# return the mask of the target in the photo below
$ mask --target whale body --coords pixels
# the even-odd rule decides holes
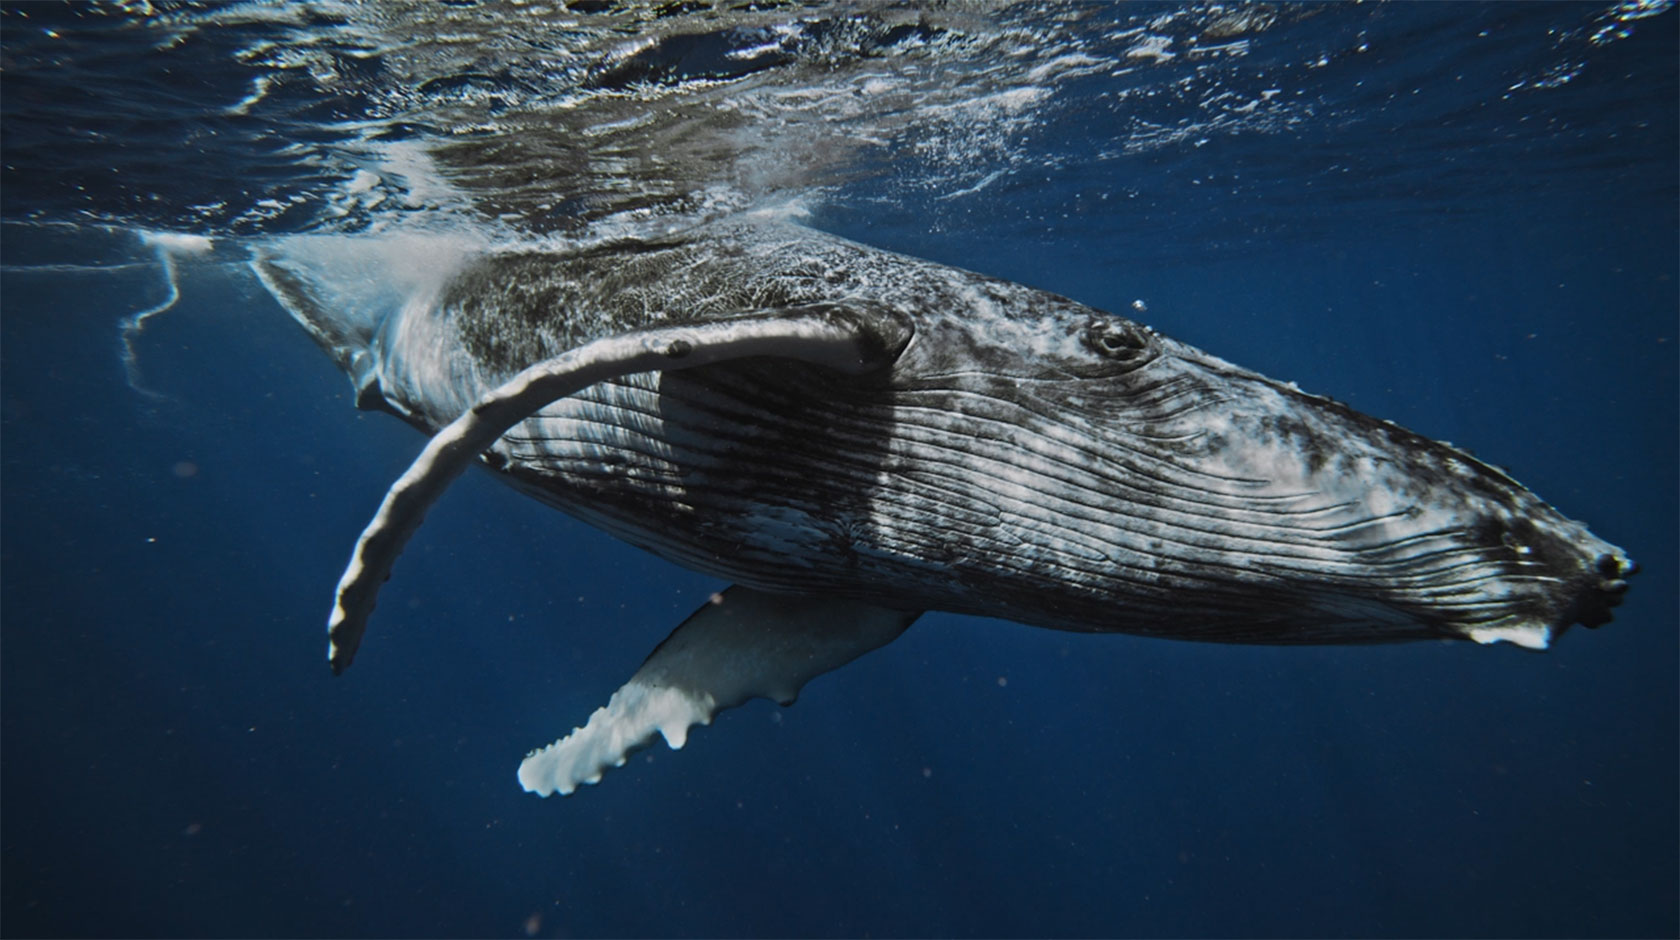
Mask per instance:
[[[1636,567],[1627,555],[1470,454],[1221,360],[1128,319],[1046,292],[862,245],[785,222],[741,217],[662,237],[569,248],[463,250],[406,282],[368,288],[402,244],[357,253],[342,240],[295,237],[271,243],[252,264],[272,293],[353,379],[359,406],[392,412],[432,436],[427,448],[392,490],[358,543],[331,614],[329,656],[335,671],[350,665],[383,580],[426,509],[467,465],[477,461],[529,494],[667,559],[735,583],[687,619],[582,728],[525,758],[519,780],[543,796],[593,782],[658,732],[679,748],[691,726],[755,695],[790,703],[807,680],[891,641],[926,609],[978,614],[1049,628],[1238,643],[1319,644],[1451,638],[1543,648],[1572,624],[1606,624]]]

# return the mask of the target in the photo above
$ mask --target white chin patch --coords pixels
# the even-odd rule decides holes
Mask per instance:
[[[1551,627],[1530,623],[1512,626],[1492,626],[1468,629],[1465,635],[1480,644],[1490,644],[1500,642],[1508,642],[1527,649],[1544,650],[1549,647],[1552,637]]]

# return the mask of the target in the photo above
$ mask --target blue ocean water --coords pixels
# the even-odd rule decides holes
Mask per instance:
[[[1680,527],[1677,15],[1670,4],[1286,6],[1038,6],[937,10],[501,5],[0,6],[0,749],[0,930],[9,935],[240,936],[1071,935],[1671,936],[1680,931]],[[1610,626],[1572,631],[1545,654],[1460,644],[1272,649],[1059,633],[932,613],[895,643],[811,684],[791,709],[755,701],[568,798],[535,799],[513,780],[519,757],[584,719],[718,583],[641,553],[473,471],[452,489],[398,565],[357,667],[335,679],[324,664],[324,614],[355,535],[423,441],[394,418],[354,410],[352,388],[247,269],[250,247],[278,234],[470,231],[498,239],[574,237],[771,205],[859,241],[1019,281],[1135,316],[1174,338],[1478,453],[1637,558],[1644,569]]]

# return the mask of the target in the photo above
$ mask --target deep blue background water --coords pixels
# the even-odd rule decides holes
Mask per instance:
[[[696,732],[682,753],[656,746],[575,797],[540,801],[518,790],[518,757],[584,719],[717,583],[632,550],[473,471],[447,495],[398,567],[357,668],[337,680],[325,668],[322,624],[332,587],[360,525],[422,442],[395,419],[354,411],[347,383],[240,266],[183,264],[178,306],[150,322],[137,347],[147,395],[130,388],[118,355],[117,322],[163,297],[161,273],[130,233],[10,224],[0,228],[0,483],[0,745],[1,930],[10,935],[1338,935],[1657,936],[1677,933],[1680,488],[1673,12],[1620,52],[1671,79],[1618,106],[1648,113],[1648,148],[1563,172],[1548,151],[1442,154],[1441,163],[1500,180],[1448,211],[1403,184],[1373,188],[1358,205],[1299,192],[1284,173],[1257,181],[1239,206],[1211,198],[1179,218],[1152,207],[1152,234],[1116,240],[1125,218],[1059,216],[1089,189],[1073,169],[999,197],[1045,208],[1045,220],[972,225],[934,205],[837,200],[810,221],[853,238],[1040,286],[1110,310],[1147,300],[1147,323],[1224,357],[1476,451],[1638,558],[1644,569],[1613,625],[1569,633],[1548,654],[1457,644],[1271,650],[1058,634],[995,621],[930,614],[896,643],[812,684],[792,709],[757,701]],[[1296,206],[1282,234],[1242,230],[1253,203]]]

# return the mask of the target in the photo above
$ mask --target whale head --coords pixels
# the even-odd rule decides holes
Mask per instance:
[[[904,484],[956,538],[943,559],[964,584],[1002,599],[1001,616],[1054,626],[1225,641],[1281,643],[1348,642],[1454,637],[1540,648],[1575,622],[1595,627],[1608,621],[1636,567],[1622,551],[1558,512],[1503,472],[1456,448],[1244,369],[1127,319],[1002,282],[971,281],[946,316],[926,320],[897,365],[895,436],[924,443],[903,446]],[[917,482],[917,454],[937,461],[938,487]]]

